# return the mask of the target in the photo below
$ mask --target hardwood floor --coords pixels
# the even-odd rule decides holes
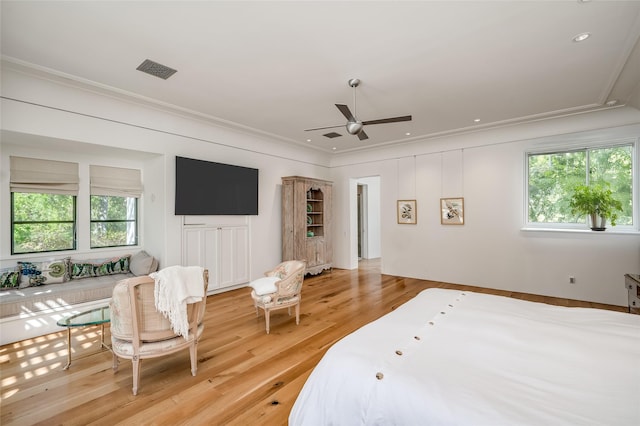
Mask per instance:
[[[263,315],[257,317],[247,288],[208,297],[204,334],[198,348],[199,359],[197,376],[191,376],[188,351],[161,358],[143,361],[139,394],[132,396],[131,363],[123,359],[116,374],[111,368],[111,352],[100,349],[100,327],[73,330],[72,341],[73,362],[69,370],[63,371],[67,356],[66,332],[56,333],[0,347],[1,386],[0,421],[1,425],[61,424],[70,425],[159,424],[163,425],[190,424],[284,425],[294,402],[307,377],[325,352],[333,343],[365,324],[391,311],[426,288],[437,287],[483,292],[566,306],[581,306],[626,311],[621,307],[390,276],[379,274],[379,261],[361,261],[359,271],[335,270],[305,279],[300,324],[284,310],[272,313],[271,334],[266,335]],[[107,326],[106,339],[110,339]]]

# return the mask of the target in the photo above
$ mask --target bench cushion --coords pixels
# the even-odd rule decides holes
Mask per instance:
[[[112,295],[113,289],[117,282],[123,279],[133,277],[132,273],[123,274],[107,275],[76,280],[72,280],[59,285],[49,285],[8,290],[0,292],[0,318],[24,314],[27,315],[51,309],[67,308],[71,305],[103,299],[109,299]]]

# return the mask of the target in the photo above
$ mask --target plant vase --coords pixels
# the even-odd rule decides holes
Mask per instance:
[[[591,213],[590,215],[589,213],[590,225],[590,229],[593,231],[605,231],[606,229],[606,221],[607,221],[606,217],[599,216],[597,213]]]

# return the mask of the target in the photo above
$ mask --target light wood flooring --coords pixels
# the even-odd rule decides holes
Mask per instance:
[[[295,399],[311,371],[332,344],[363,325],[391,311],[428,287],[439,287],[477,291],[566,306],[593,307],[625,311],[620,307],[383,275],[379,274],[379,261],[361,261],[359,271],[335,270],[304,279],[300,326],[296,326],[294,317],[289,317],[286,309],[272,313],[271,334],[266,335],[263,315],[257,317],[247,288],[208,297],[204,334],[199,344],[197,377],[191,376],[188,351],[161,358],[143,361],[139,394],[132,396],[131,362],[122,359],[117,374],[111,368],[111,352],[100,349],[100,327],[73,330],[72,351],[74,359],[69,370],[63,371],[67,355],[66,332],[56,333],[0,347],[1,388],[0,423],[6,426],[40,424],[52,425],[179,424],[204,425],[234,424],[241,425],[285,425]],[[111,340],[106,327],[106,341]]]

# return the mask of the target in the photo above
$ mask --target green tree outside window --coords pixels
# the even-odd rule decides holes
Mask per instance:
[[[138,244],[137,221],[137,198],[131,197],[107,196],[91,196],[91,228],[90,232],[91,248],[123,246],[134,245]]]
[[[528,219],[530,223],[564,224],[585,224],[586,216],[572,213],[569,203],[573,190],[577,185],[604,184],[610,187],[616,199],[621,202],[623,209],[618,216],[617,225],[633,225],[633,160],[633,144],[620,145],[622,146],[602,147],[560,152],[533,154],[528,154]]]
[[[76,196],[40,193],[23,193],[15,192],[11,194],[12,216],[12,254],[18,254],[69,250],[76,249]]]

